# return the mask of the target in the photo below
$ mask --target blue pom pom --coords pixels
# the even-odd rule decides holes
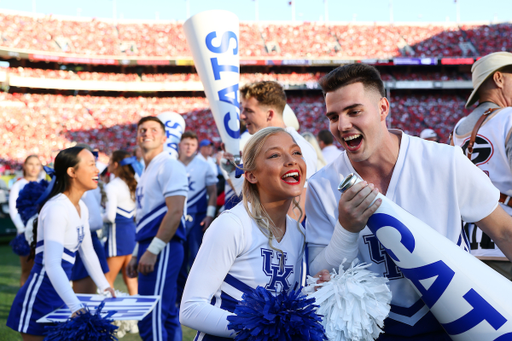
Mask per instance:
[[[87,307],[84,313],[82,312],[78,313],[75,317],[63,323],[60,323],[55,326],[44,327],[48,330],[45,341],[60,341],[71,340],[75,341],[82,340],[111,341],[118,340],[115,336],[117,326],[111,324],[112,320],[101,317],[100,313],[104,306],[105,302],[102,302],[93,316]]]
[[[26,242],[25,234],[23,233],[18,235],[9,243],[14,253],[20,256],[28,256],[30,253],[31,249],[27,241]]]
[[[321,324],[321,317],[315,313],[318,306],[313,304],[315,300],[307,297],[301,294],[301,290],[295,291],[293,290],[288,293],[282,293],[277,296],[273,296],[269,291],[262,287],[258,286],[254,291],[243,295],[243,300],[239,302],[234,312],[236,315],[227,317],[229,322],[228,329],[233,330],[237,333],[235,341],[248,340],[268,341],[273,340],[295,340],[314,341],[327,340],[323,326]]]
[[[20,192],[18,197],[16,201],[16,207],[25,226],[27,224],[28,220],[37,214],[38,208],[36,204],[37,200],[41,197],[48,185],[48,183],[46,180],[42,180],[38,182],[33,181],[26,184]]]

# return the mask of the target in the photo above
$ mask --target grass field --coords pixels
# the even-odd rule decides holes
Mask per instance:
[[[8,244],[2,243],[0,246],[0,341],[22,341],[20,334],[12,330],[5,325],[11,305],[19,288],[20,269],[19,264],[19,258],[12,251]],[[195,335],[195,331],[185,327],[183,327],[183,341],[192,341]],[[118,276],[115,283],[115,289],[127,292],[126,286],[125,286],[121,276]],[[132,334],[127,334],[120,340],[127,341],[140,341],[141,339],[138,335]]]

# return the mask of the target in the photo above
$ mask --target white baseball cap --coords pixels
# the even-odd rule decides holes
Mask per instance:
[[[467,108],[474,104],[478,99],[478,95],[477,93],[480,86],[491,76],[498,70],[503,67],[510,65],[512,65],[512,53],[506,52],[496,52],[485,56],[480,59],[474,63],[471,70],[472,76],[473,91],[469,97],[465,106]]]
[[[436,138],[438,137],[435,131],[431,129],[424,129],[420,134],[420,138],[424,139],[431,138]]]

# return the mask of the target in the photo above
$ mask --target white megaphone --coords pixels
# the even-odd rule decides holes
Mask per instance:
[[[291,127],[298,131],[300,127],[299,122],[292,108],[287,104],[286,105],[283,112],[283,119],[284,123],[287,127]]]
[[[240,72],[239,49],[239,21],[236,15],[230,12],[221,10],[212,10],[199,13],[188,19],[183,25],[187,41],[193,56],[195,66],[201,80],[222,141],[224,143],[226,152],[231,153],[235,158],[235,162],[240,163],[240,150],[239,146],[240,138],[239,99],[238,100]]]
[[[156,116],[164,123],[167,139],[164,146],[164,150],[168,152],[173,158],[178,159],[178,145],[181,139],[182,134],[185,130],[186,125],[182,115],[174,112],[164,112]]]
[[[453,340],[468,341],[512,340],[512,283],[507,279],[458,246],[381,194],[377,196],[382,200],[382,204],[370,218],[367,225],[383,246],[404,275],[412,284],[436,318]],[[355,174],[349,174],[339,186],[339,190],[343,192],[361,180]]]

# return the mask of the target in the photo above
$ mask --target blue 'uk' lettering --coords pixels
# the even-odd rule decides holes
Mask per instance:
[[[211,63],[215,80],[220,80],[221,76],[220,77],[220,72],[230,72],[239,73],[239,69],[237,66],[231,65],[219,65],[218,63],[218,59],[216,58],[211,58]]]
[[[363,237],[364,243],[368,245],[369,249],[370,258],[374,263],[379,264],[384,263],[386,270],[382,275],[390,280],[396,279],[400,279],[404,277],[400,270],[389,256],[382,245],[374,235],[366,235]]]
[[[144,195],[143,192],[143,188],[141,187],[137,187],[136,192],[136,199],[137,207],[138,209],[142,209],[142,200]]]
[[[79,226],[76,228],[77,230],[78,245],[82,245],[81,244],[84,239],[85,235],[84,229],[84,226],[82,225],[83,226]]]
[[[205,42],[207,47],[211,52],[216,53],[225,53],[229,48],[230,40],[234,38],[236,45],[233,51],[233,55],[238,55],[238,39],[235,33],[231,31],[224,32],[221,38],[221,44],[217,47],[212,45],[212,40],[217,37],[217,33],[214,31],[209,33],[206,37]]]
[[[261,248],[261,254],[263,258],[263,270],[266,275],[271,277],[269,283],[264,287],[268,290],[275,292],[287,291],[290,285],[288,281],[288,277],[293,273],[293,265],[286,265],[286,261],[287,257],[286,254],[277,253],[278,264],[272,264],[272,260],[274,256],[274,250],[265,249]],[[281,262],[284,264],[283,268],[280,266]],[[283,256],[285,258],[281,261]],[[281,286],[278,288],[277,286]]]
[[[192,180],[190,175],[187,175],[188,179],[189,187],[189,191],[194,191],[193,185],[195,184],[195,181],[190,181]]]

